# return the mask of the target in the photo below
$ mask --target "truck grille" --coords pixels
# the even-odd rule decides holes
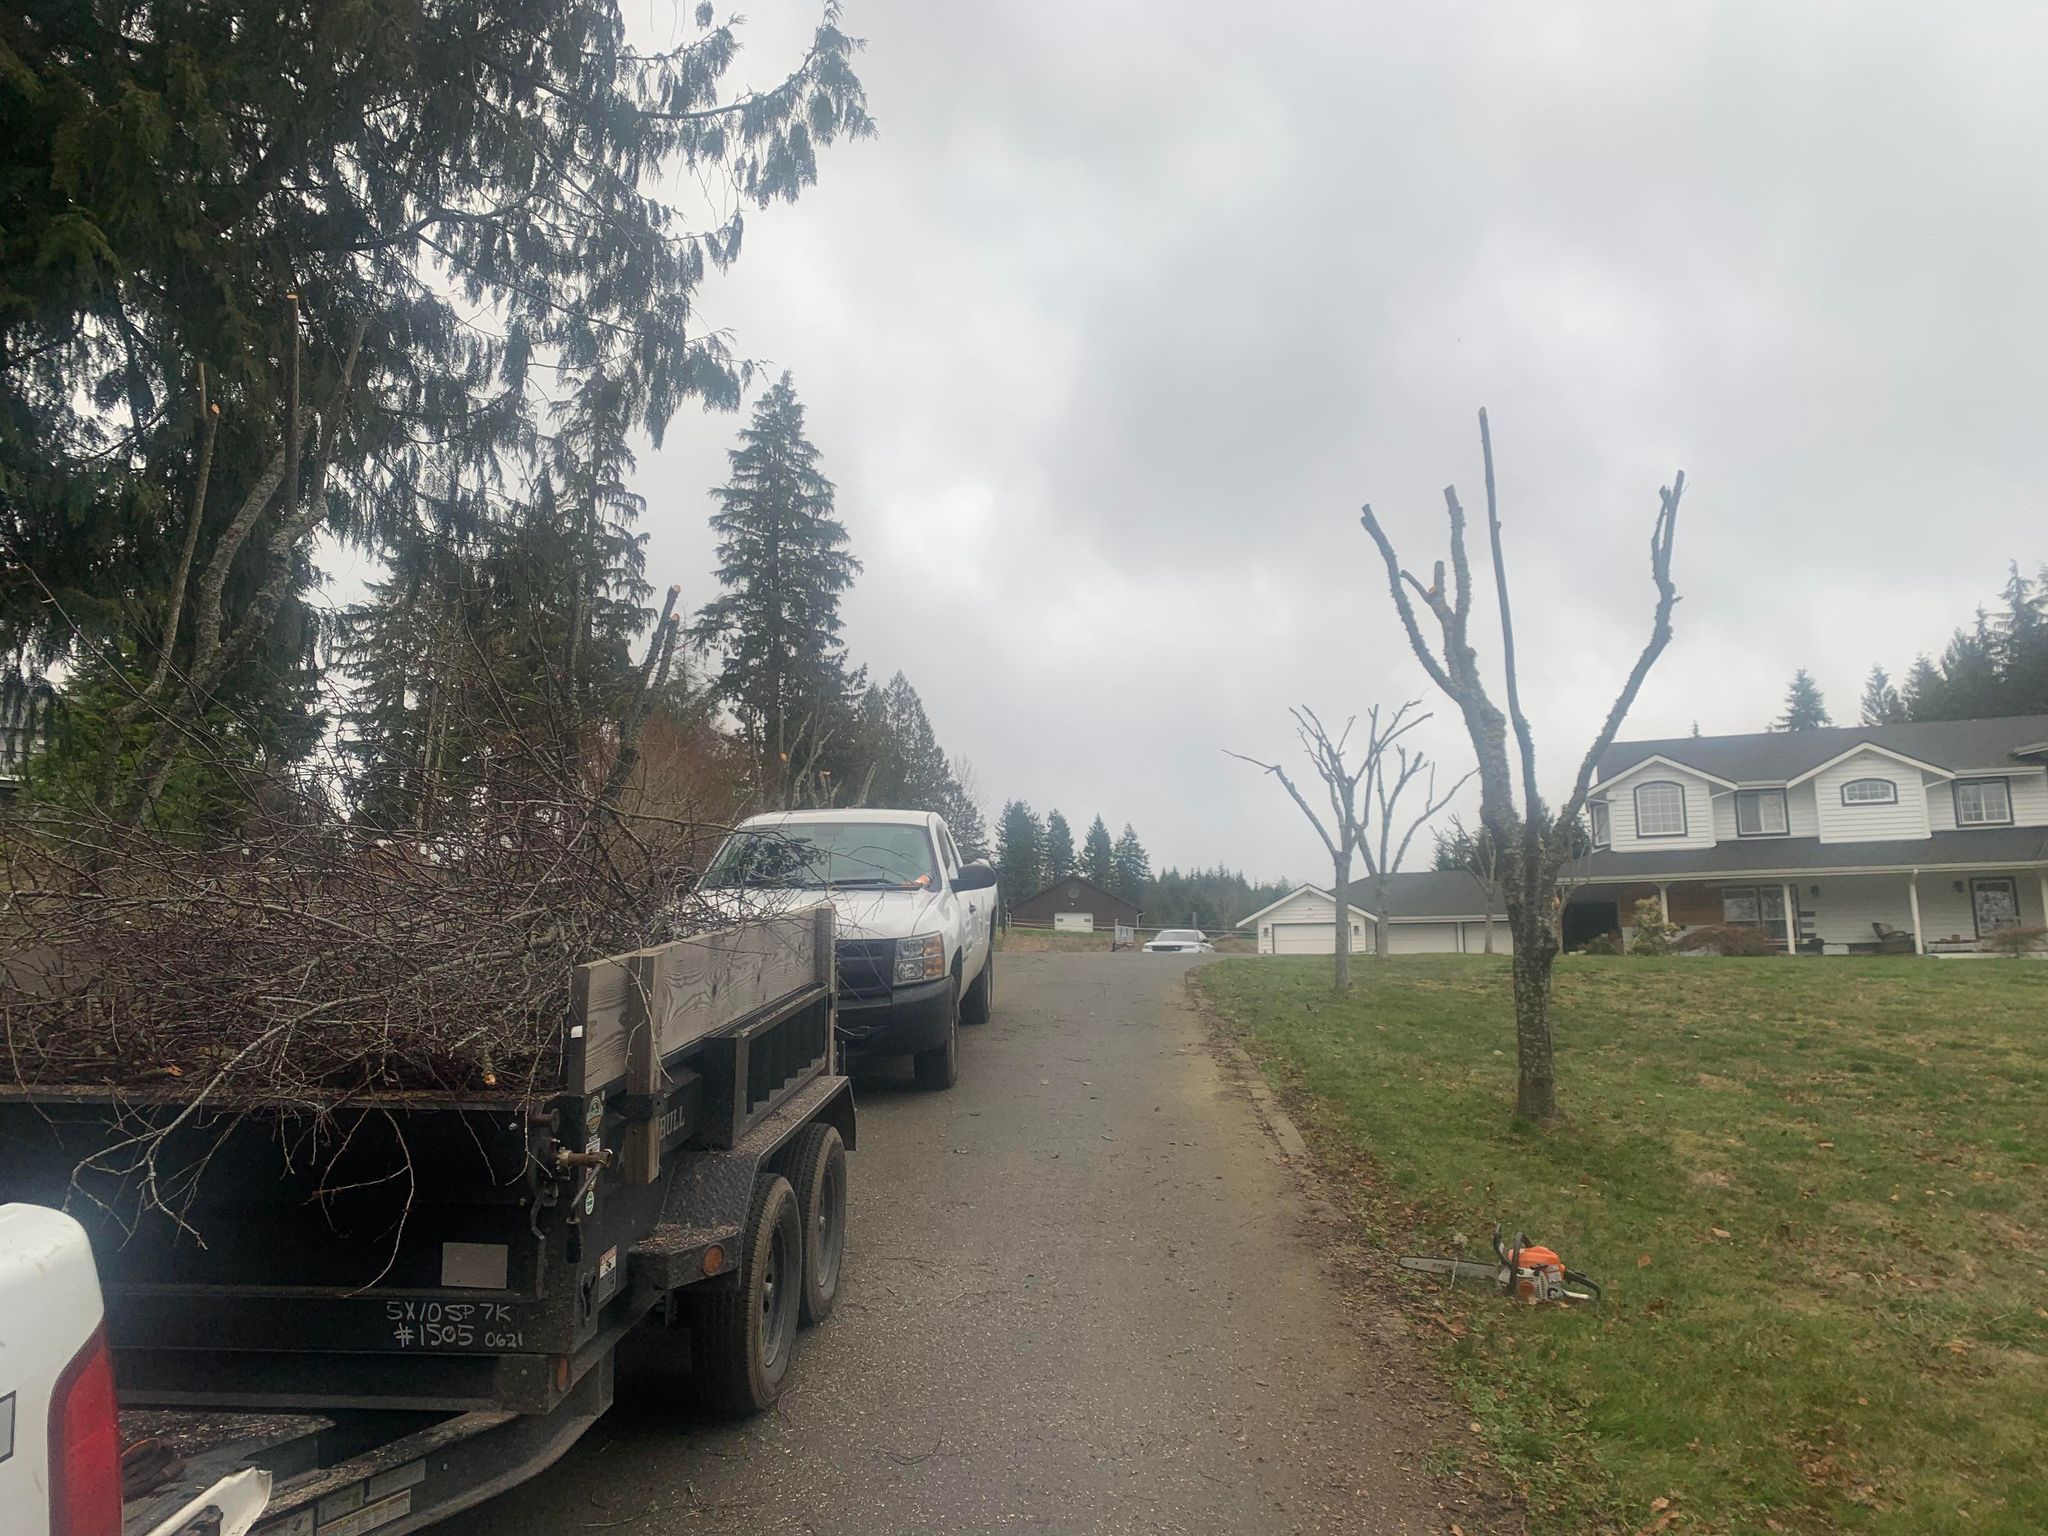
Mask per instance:
[[[838,968],[837,996],[844,1001],[886,1001],[891,994],[895,948],[895,940],[839,940],[836,945]]]

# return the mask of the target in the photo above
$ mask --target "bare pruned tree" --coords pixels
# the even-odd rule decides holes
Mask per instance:
[[[1369,710],[1362,759],[1355,771],[1347,765],[1347,749],[1358,717],[1350,717],[1334,736],[1307,706],[1291,708],[1302,746],[1324,788],[1329,807],[1328,820],[1316,810],[1280,764],[1264,762],[1241,753],[1226,752],[1276,777],[1319,834],[1332,861],[1335,945],[1334,986],[1340,995],[1350,985],[1350,874],[1353,857],[1361,855],[1374,882],[1375,953],[1386,954],[1387,878],[1397,868],[1416,832],[1472,775],[1467,773],[1440,800],[1434,793],[1435,769],[1426,756],[1400,739],[1431,716],[1413,714],[1420,701],[1410,700],[1384,718],[1377,704]],[[1424,809],[1395,837],[1395,818],[1407,789],[1422,780]]]
[[[1439,796],[1435,793],[1436,763],[1400,739],[1432,716],[1412,713],[1421,703],[1413,699],[1398,706],[1382,727],[1380,706],[1369,708],[1366,777],[1371,805],[1374,836],[1361,843],[1367,869],[1374,882],[1375,957],[1386,957],[1389,947],[1389,886],[1418,830],[1430,822],[1475,774],[1471,769]],[[1395,837],[1401,804],[1410,786],[1420,781],[1421,806]]]
[[[1276,778],[1319,834],[1332,861],[1335,941],[1334,988],[1341,996],[1350,986],[1350,935],[1348,890],[1352,860],[1364,841],[1371,796],[1358,794],[1369,768],[1362,763],[1355,772],[1346,764],[1346,748],[1357,717],[1347,719],[1342,729],[1333,736],[1311,708],[1290,707],[1302,745],[1325,789],[1329,807],[1327,823],[1279,763],[1270,763],[1225,749],[1227,755],[1249,763]]]
[[[1517,1052],[1517,1115],[1538,1121],[1554,1118],[1557,1108],[1550,1008],[1553,966],[1560,947],[1556,918],[1560,870],[1569,858],[1599,756],[1611,745],[1650,670],[1670,640],[1677,594],[1670,574],[1677,517],[1686,478],[1681,470],[1662,491],[1649,542],[1651,576],[1656,594],[1650,636],[1581,762],[1568,800],[1553,814],[1539,791],[1533,732],[1522,709],[1488,417],[1479,412],[1489,534],[1502,639],[1506,716],[1491,698],[1471,638],[1472,574],[1465,543],[1466,515],[1453,485],[1444,490],[1450,534],[1450,587],[1441,559],[1427,588],[1403,564],[1369,504],[1362,508],[1361,521],[1383,558],[1390,592],[1414,652],[1433,682],[1461,711],[1479,765],[1482,822],[1501,854],[1503,893],[1514,943],[1513,967]],[[1415,601],[1427,608],[1440,631],[1434,647],[1421,629]],[[1519,760],[1520,805],[1508,742],[1511,727]]]

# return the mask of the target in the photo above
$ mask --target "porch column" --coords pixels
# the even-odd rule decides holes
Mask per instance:
[[[2048,925],[2048,868],[2044,868],[2040,873],[2040,890],[2042,905],[2043,923]]]
[[[1909,900],[1914,932],[1915,955],[1925,955],[1925,943],[1919,898],[1918,881],[1918,873],[1916,869],[1909,874]]]
[[[1668,925],[1671,921],[1671,916],[1668,895],[1668,884],[1660,881],[1658,888],[1661,920]]]
[[[1787,930],[1786,939],[1787,954],[1798,955],[1798,912],[1794,887],[1789,881],[1783,883],[1782,889]]]

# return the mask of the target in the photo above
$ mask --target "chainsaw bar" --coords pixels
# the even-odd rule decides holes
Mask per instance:
[[[1503,1267],[1497,1263],[1484,1263],[1444,1258],[1416,1256],[1403,1256],[1397,1261],[1401,1268],[1421,1273],[1448,1275],[1457,1278],[1479,1280],[1496,1284],[1500,1283]]]

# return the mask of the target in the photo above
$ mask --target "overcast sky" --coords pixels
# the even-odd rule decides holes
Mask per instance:
[[[1846,721],[1873,660],[1901,672],[2001,583],[2006,559],[2048,560],[2039,447],[2048,395],[2048,187],[2048,14],[2037,5],[1239,4],[848,0],[879,138],[831,151],[801,203],[753,216],[741,264],[706,292],[705,311],[746,354],[791,369],[865,573],[844,604],[849,650],[877,674],[908,673],[948,748],[973,762],[992,818],[1004,798],[1135,825],[1157,865],[1224,862],[1263,877],[1327,874],[1318,842],[1276,787],[1219,750],[1288,754],[1290,702],[1334,716],[1418,696],[1440,710],[1428,737],[1455,777],[1470,753],[1406,648],[1356,511],[1368,499],[1418,571],[1443,548],[1442,486],[1481,504],[1475,409],[1491,410],[1529,707],[1548,780],[1565,780],[1643,640],[1651,600],[1645,547],[1660,484],[1689,472],[1677,552],[1678,630],[1623,735],[1759,730],[1802,664]],[[642,463],[652,578],[710,596],[709,488],[723,478],[734,418],[687,416]],[[783,67],[811,20],[803,5],[765,5],[747,28],[754,73]]]

